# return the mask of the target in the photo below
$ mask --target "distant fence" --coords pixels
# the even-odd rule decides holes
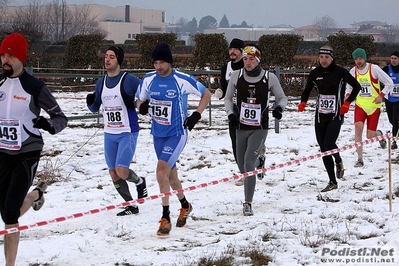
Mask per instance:
[[[91,87],[95,85],[95,81],[105,75],[105,69],[64,69],[42,68],[25,68],[29,73],[38,78],[47,80],[68,79],[73,79],[80,90],[85,87],[81,81],[82,80],[93,80]],[[274,72],[279,80],[283,88],[287,88],[290,84],[299,85],[301,91],[304,87],[306,82],[307,76],[312,69],[281,69],[277,67],[271,72]],[[194,76],[202,81],[205,81],[206,85],[210,85],[214,79],[220,78],[220,71],[216,70],[199,70],[193,71],[180,69],[186,73]],[[74,116],[68,117],[69,121],[76,120],[80,120],[97,118],[97,122],[99,123],[102,116],[101,114],[92,114],[94,115]],[[133,74],[140,78],[153,69],[143,69],[139,70],[135,69],[122,69],[125,71]],[[223,108],[225,104],[213,104],[211,101],[208,106],[209,120],[209,126],[212,126],[212,110],[216,108]],[[275,119],[274,122],[274,128],[276,133],[279,133],[279,120]],[[296,98],[290,98],[290,101],[299,100]],[[189,109],[194,109],[197,107],[189,106]],[[274,101],[273,99],[269,101],[274,105]],[[68,88],[72,86],[64,86]]]

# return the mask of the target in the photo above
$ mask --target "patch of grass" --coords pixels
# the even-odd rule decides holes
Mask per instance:
[[[268,255],[261,251],[257,249],[253,249],[244,253],[245,256],[250,258],[251,260],[251,265],[255,266],[268,265],[270,261],[271,262],[272,262],[272,258]]]
[[[230,151],[226,149],[222,149],[220,152],[220,154],[230,154],[231,152]]]
[[[351,221],[355,219],[356,217],[357,219],[357,216],[353,214],[346,216],[346,219],[349,221]]]
[[[224,256],[220,258],[213,258],[215,257],[207,258],[200,258],[198,262],[198,266],[226,266],[233,265],[234,259],[231,255],[227,255],[229,256]]]

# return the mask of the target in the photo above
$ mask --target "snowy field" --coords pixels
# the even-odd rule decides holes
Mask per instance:
[[[358,156],[353,148],[340,152],[346,169],[344,178],[339,181],[337,190],[321,194],[320,190],[327,185],[328,179],[321,158],[309,159],[319,153],[313,130],[314,110],[310,101],[306,112],[297,113],[297,101],[289,105],[281,121],[279,135],[270,129],[266,144],[267,148],[266,173],[264,180],[258,180],[253,204],[254,216],[245,218],[242,214],[243,187],[234,186],[234,175],[239,171],[233,159],[224,108],[212,110],[212,126],[209,126],[209,112],[205,111],[199,124],[190,134],[188,143],[178,162],[179,174],[185,188],[193,186],[192,190],[184,192],[194,208],[185,228],[174,228],[180,205],[175,195],[170,198],[171,217],[173,225],[170,237],[160,238],[156,236],[162,211],[160,195],[155,175],[156,159],[149,130],[148,118],[141,118],[141,127],[137,149],[130,168],[147,178],[148,194],[155,197],[139,205],[140,214],[117,218],[118,209],[105,210],[100,208],[122,204],[122,199],[113,187],[104,159],[103,148],[103,131],[101,127],[92,127],[96,119],[72,121],[64,131],[54,136],[44,133],[45,147],[39,170],[50,169],[54,181],[45,195],[46,203],[39,212],[29,211],[20,220],[20,225],[32,226],[43,221],[49,224],[22,230],[17,265],[96,265],[197,265],[200,258],[216,259],[228,256],[233,256],[233,265],[251,265],[251,260],[244,253],[255,248],[273,259],[269,265],[325,265],[321,260],[321,250],[327,247],[331,249],[372,247],[393,248],[397,251],[399,241],[398,198],[398,164],[392,164],[392,188],[394,193],[391,212],[388,198],[389,186],[388,149],[382,150],[377,141],[364,146],[364,168],[352,168]],[[67,116],[90,114],[84,100],[87,93],[55,93],[56,97]],[[354,143],[353,104],[341,131],[338,143],[339,148]],[[379,127],[385,132],[391,129],[386,113],[382,112]],[[398,265],[395,254],[396,263],[347,264],[335,262],[335,265]],[[290,160],[308,158],[299,164],[287,165]],[[391,152],[393,161],[398,161],[398,150]],[[82,217],[71,219],[71,214],[84,213]],[[58,217],[70,217],[66,221],[54,222]],[[87,214],[88,210],[101,209],[97,214]],[[274,170],[268,168],[279,163],[284,165]],[[209,182],[229,178],[215,185]],[[132,195],[136,196],[135,186],[131,186]],[[0,264],[4,266],[4,258],[0,255]],[[213,98],[214,103],[223,104]],[[3,237],[0,243],[3,247]]]

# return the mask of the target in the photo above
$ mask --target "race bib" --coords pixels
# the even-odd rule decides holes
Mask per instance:
[[[319,113],[327,114],[331,113],[335,113],[336,102],[336,98],[335,95],[324,95],[320,94],[319,97]]]
[[[6,149],[9,150],[19,150],[21,147],[21,127],[20,122],[19,120],[5,119],[0,119],[0,148]]]
[[[123,111],[122,106],[106,106],[105,108],[104,106],[105,120],[105,124],[107,128],[120,128],[124,127],[123,120],[124,122],[123,115]]]
[[[170,101],[163,101],[152,99],[151,100],[149,104],[150,108],[149,109],[149,114],[153,120],[159,124],[166,125],[170,125],[171,123],[172,106],[172,102]]]
[[[392,89],[391,96],[394,97],[399,97],[399,84],[394,84],[393,91]]]
[[[241,106],[240,115],[240,123],[247,125],[254,126],[260,126],[261,124],[261,106],[260,104],[256,104],[246,103],[242,102]]]
[[[362,97],[371,97],[372,95],[372,88],[370,84],[361,84],[361,88],[360,95]]]

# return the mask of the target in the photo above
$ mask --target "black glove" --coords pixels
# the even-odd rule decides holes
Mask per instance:
[[[52,124],[50,124],[48,120],[42,116],[40,116],[37,118],[32,119],[33,124],[34,123],[33,127],[36,128],[42,129],[47,131],[51,134],[55,134],[55,130]]]
[[[236,128],[239,124],[239,121],[236,115],[232,114],[231,113],[228,117],[229,122],[229,126],[232,127]]]
[[[281,107],[279,106],[277,106],[272,112],[273,117],[274,117],[279,120],[282,118],[282,112],[283,112]]]
[[[86,102],[88,106],[89,104],[89,106],[93,104],[95,99],[95,93],[91,93],[93,94],[88,94],[86,97]]]
[[[139,108],[139,113],[142,115],[144,115],[148,114],[149,102],[149,100],[144,101],[146,102],[142,102]]]
[[[196,112],[193,112],[191,116],[187,117],[185,121],[184,122],[184,128],[188,128],[191,131],[194,127],[197,122],[201,119],[201,114],[199,112],[195,111]]]

